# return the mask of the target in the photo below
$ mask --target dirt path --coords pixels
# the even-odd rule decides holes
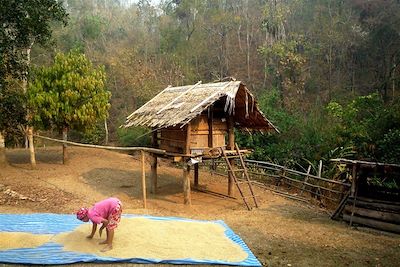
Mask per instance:
[[[399,266],[400,244],[400,236],[351,229],[344,223],[331,221],[326,212],[303,204],[282,198],[262,189],[257,189],[261,204],[259,209],[248,212],[240,201],[228,198],[223,198],[195,191],[192,192],[192,207],[183,205],[183,199],[181,178],[182,170],[174,167],[168,162],[162,161],[159,166],[158,191],[157,195],[148,194],[147,209],[142,209],[140,175],[140,162],[130,155],[107,151],[69,147],[69,162],[64,166],[61,161],[61,149],[57,147],[37,149],[37,169],[31,171],[29,163],[29,153],[25,150],[7,150],[7,157],[11,165],[0,170],[0,213],[73,213],[81,206],[89,206],[101,199],[114,195],[123,201],[125,213],[154,215],[159,216],[176,216],[188,218],[212,220],[223,220],[243,239],[263,265],[268,266]],[[213,176],[204,170],[200,175],[200,185],[210,190],[225,193],[227,189],[226,179],[220,176]],[[82,266],[87,266],[92,264],[76,264]],[[132,267],[136,264],[124,264]]]

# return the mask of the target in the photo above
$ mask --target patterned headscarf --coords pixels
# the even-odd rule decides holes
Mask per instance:
[[[81,208],[80,208],[76,214],[77,215],[77,219],[82,220],[83,220],[88,213],[88,209],[83,207]]]

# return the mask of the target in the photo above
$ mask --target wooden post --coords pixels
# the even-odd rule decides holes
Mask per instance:
[[[4,166],[8,164],[7,163],[5,152],[5,139],[3,134],[0,130],[0,166]]]
[[[353,218],[355,209],[355,205],[357,200],[358,187],[357,170],[357,163],[354,163],[353,168],[353,174],[352,189],[351,187],[352,196],[354,200],[352,207],[352,210],[350,218],[349,225],[352,226]]]
[[[67,144],[65,143],[63,143],[63,164],[66,164],[67,158]],[[67,141],[68,129],[67,127],[63,127],[62,136],[63,134],[63,140],[66,141]]]
[[[197,163],[195,164],[194,165],[194,187],[197,188],[199,184],[198,179],[199,181],[199,164]]]
[[[146,187],[145,170],[145,153],[142,149],[141,152],[141,177],[142,185],[143,203],[143,208],[147,208],[146,191]]]
[[[151,165],[151,185],[150,192],[154,194],[156,194],[157,190],[157,157],[155,153],[152,154]],[[152,144],[153,148],[158,148],[157,134],[157,130],[153,130],[152,135]]]
[[[228,149],[230,150],[234,150],[235,145],[234,132],[234,125],[233,116],[229,116],[227,120],[228,132]],[[233,196],[234,194],[234,183],[233,179],[232,174],[230,171],[228,174],[228,194],[229,196]],[[230,158],[229,161],[232,167],[234,166],[234,159]]]
[[[209,148],[213,148],[213,112],[212,105],[209,109],[208,120],[208,146]]]
[[[152,154],[151,161],[151,186],[150,191],[152,194],[156,194],[157,192],[157,158],[156,154]]]
[[[191,205],[191,199],[190,180],[190,166],[186,163],[186,159],[184,159],[183,166],[183,184],[184,200],[184,204],[187,205]]]
[[[28,128],[28,140],[29,144],[30,156],[31,165],[32,169],[35,169],[36,167],[36,163],[34,147],[33,132],[33,127],[31,126],[29,127]]]
[[[350,192],[350,196],[353,197],[354,197],[355,193],[356,185],[357,167],[357,165],[355,162],[352,167],[352,183]]]
[[[308,181],[309,176],[308,176],[310,173],[311,169],[311,165],[308,166],[307,174],[304,180],[303,185],[301,189],[300,196],[302,196],[305,188],[306,188],[306,184]]]
[[[191,126],[190,121],[187,125],[186,130],[186,138],[185,149],[185,153],[186,155],[190,155],[191,152],[190,151],[191,135]]]

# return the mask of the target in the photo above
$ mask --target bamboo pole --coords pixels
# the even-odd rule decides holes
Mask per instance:
[[[143,203],[143,208],[147,208],[146,191],[146,187],[145,170],[145,153],[142,149],[141,152],[141,177],[142,185]]]
[[[47,137],[45,137],[38,135],[33,135],[36,137],[43,139],[57,142],[64,143],[76,146],[94,148],[104,149],[111,150],[133,151],[139,151],[143,150],[144,151],[162,155],[166,155],[166,151],[164,150],[146,147],[119,147],[107,146],[95,145],[85,144],[68,141],[61,140]]]
[[[190,88],[183,92],[177,97],[167,104],[161,109],[155,114],[158,114],[165,110],[175,103],[175,102],[186,94],[197,86],[203,82],[200,81],[198,82],[194,85],[190,87]]]

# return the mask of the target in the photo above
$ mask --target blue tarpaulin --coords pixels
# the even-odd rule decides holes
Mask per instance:
[[[138,263],[155,263],[178,264],[220,264],[240,266],[261,266],[261,264],[240,237],[233,232],[223,221],[219,220],[210,222],[222,225],[225,230],[225,235],[235,243],[239,245],[248,256],[246,259],[240,262],[228,262],[212,260],[201,260],[188,258],[182,259],[173,259],[163,260],[143,258],[118,258],[106,257],[98,255],[67,251],[63,250],[63,245],[52,241],[46,243],[38,247],[32,248],[20,248],[16,249],[0,250],[0,263],[39,264],[66,264],[84,262],[95,262],[93,263],[105,262],[110,263],[115,262]],[[22,232],[36,234],[50,234],[54,235],[66,232],[71,232],[83,223],[76,219],[75,215],[51,214],[0,214],[0,232]],[[141,217],[156,220],[172,221],[176,220],[185,221],[197,221],[188,219],[171,217],[138,216],[132,215],[123,215],[126,217]],[[4,240],[0,240],[0,242],[7,242]]]

